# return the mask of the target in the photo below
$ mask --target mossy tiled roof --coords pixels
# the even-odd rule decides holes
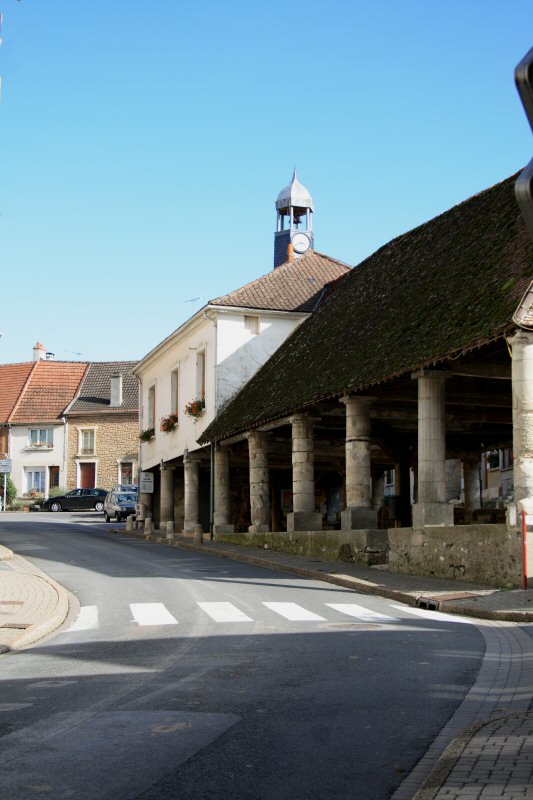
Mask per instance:
[[[511,326],[511,317],[533,274],[533,251],[514,196],[515,175],[387,244],[342,278],[317,310],[285,342],[204,432],[201,442],[223,438],[283,416],[325,398],[362,390],[395,376],[444,359],[497,338]]]

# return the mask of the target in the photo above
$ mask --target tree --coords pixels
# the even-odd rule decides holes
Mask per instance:
[[[16,499],[17,491],[15,486],[9,474],[2,473],[0,476],[0,499],[3,503],[4,493],[4,481],[7,476],[6,493],[7,497],[6,498],[8,506]]]

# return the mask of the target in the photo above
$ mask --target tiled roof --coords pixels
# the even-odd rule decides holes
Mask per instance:
[[[68,410],[68,414],[107,413],[114,413],[138,411],[139,405],[139,396],[138,379],[131,373],[137,361],[116,361],[114,362],[99,362],[91,363],[77,397]],[[111,383],[111,376],[121,374],[123,378],[122,393],[123,401],[120,407],[110,407]]]
[[[65,409],[74,397],[88,365],[82,362],[61,362],[41,360],[27,364],[31,373],[29,380],[16,405],[8,421],[15,423],[36,422],[51,422],[60,419]],[[14,365],[4,365],[8,367]]]
[[[7,422],[35,363],[36,362],[19,363],[0,365],[0,423]]]
[[[514,197],[514,176],[466,201],[386,245],[354,269],[334,289],[311,317],[299,326],[270,359],[241,390],[202,435],[200,442],[226,437],[283,416],[328,397],[336,397],[348,391],[367,390],[376,383],[453,356],[504,335],[512,326],[511,318],[533,275],[533,249]]]
[[[235,291],[210,301],[210,305],[231,306],[257,309],[308,312],[312,312],[320,300],[325,285],[336,280],[350,271],[350,266],[312,250],[294,261],[286,262],[263,276]]]

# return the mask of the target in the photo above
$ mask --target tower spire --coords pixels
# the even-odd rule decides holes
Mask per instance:
[[[305,186],[299,181],[296,166],[295,166],[291,182],[280,192],[276,201],[277,219],[277,227],[275,235],[274,258],[274,264],[275,268],[289,260],[288,247],[291,243],[294,253],[293,258],[297,258],[314,247],[314,239],[312,229],[312,215],[314,211],[314,205],[311,195]]]

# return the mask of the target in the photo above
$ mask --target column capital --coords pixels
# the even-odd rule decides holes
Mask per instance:
[[[344,404],[347,406],[351,405],[364,404],[370,405],[377,400],[377,396],[372,396],[352,394],[353,395],[347,394],[339,397],[339,402]]]
[[[291,425],[295,422],[307,421],[314,424],[316,422],[320,421],[321,417],[316,414],[312,414],[306,411],[306,412],[297,413],[293,414],[286,419]]]
[[[517,329],[512,335],[506,338],[506,340],[511,346],[511,347],[515,344],[533,344],[533,331],[522,329]]]
[[[175,465],[169,465],[162,463],[160,465],[160,469],[163,473],[163,471],[168,471],[170,472],[175,470]]]
[[[451,377],[451,373],[442,370],[432,369],[434,370],[423,368],[411,374],[411,378],[414,380],[417,380],[421,378],[428,378],[445,380]]]

